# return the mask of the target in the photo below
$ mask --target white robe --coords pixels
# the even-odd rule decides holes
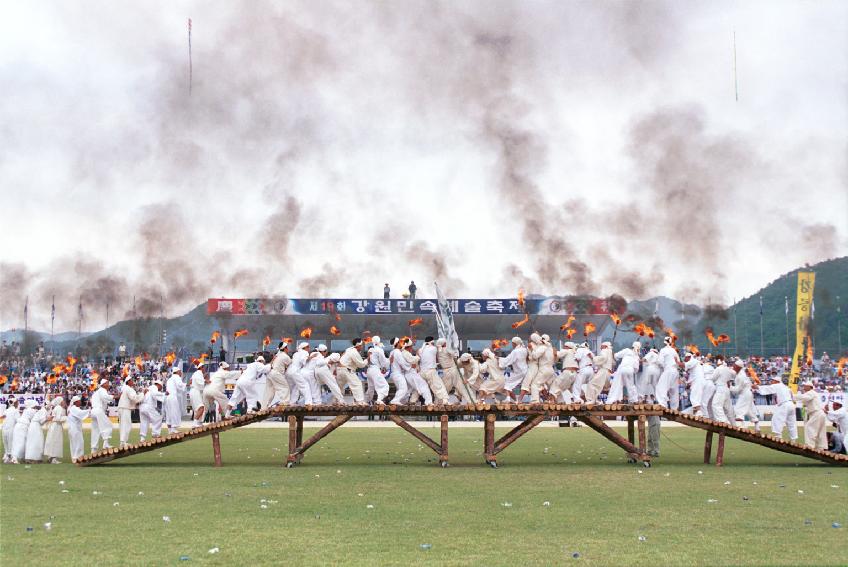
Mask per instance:
[[[82,430],[82,420],[90,416],[90,410],[85,410],[75,405],[71,405],[68,410],[67,422],[68,424],[68,433],[71,458],[73,462],[84,454],[84,438]]]
[[[180,376],[176,374],[172,374],[168,379],[166,385],[166,396],[164,404],[165,422],[170,429],[177,429],[181,424],[183,415],[185,408],[185,384]]]
[[[51,458],[62,459],[64,454],[63,431],[64,422],[67,420],[65,408],[59,405],[53,407],[51,414],[52,419],[48,427],[44,449],[44,457]]]
[[[21,462],[25,457],[26,447],[26,441],[28,433],[30,421],[37,411],[32,408],[25,408],[17,420],[15,426],[13,434],[13,443],[12,456]]]
[[[44,408],[40,408],[31,418],[26,439],[25,458],[29,461],[41,461],[43,458],[44,444],[44,435],[42,427],[48,416],[47,412]]]
[[[4,456],[11,457],[12,453],[13,444],[14,430],[16,423],[20,417],[20,413],[17,406],[9,406],[6,410],[5,417],[2,429],[3,442],[4,446]]]

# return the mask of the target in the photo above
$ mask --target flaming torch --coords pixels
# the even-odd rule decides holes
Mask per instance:
[[[330,334],[334,336],[338,336],[341,335],[341,331],[337,326],[333,325],[334,326],[331,326],[329,330]]]
[[[843,377],[845,364],[848,362],[848,357],[841,357],[837,364],[837,376],[839,377]]]
[[[707,327],[705,330],[705,334],[708,340],[714,347],[718,346],[719,342],[714,335],[713,329],[711,327]]]
[[[754,384],[758,385],[761,383],[756,372],[753,367],[749,366],[746,370],[747,375],[749,376]]]
[[[300,332],[300,337],[305,339],[309,339],[311,337],[313,330],[311,327],[307,327]]]
[[[575,318],[573,315],[569,315],[566,321],[560,328],[561,331],[565,331],[566,329],[570,328],[571,323],[575,322]]]
[[[610,317],[615,325],[614,333],[611,342],[614,346],[615,340],[619,326],[621,323],[621,319],[619,315],[614,311],[610,312]]]
[[[529,315],[525,313],[524,318],[519,321],[515,322],[511,325],[513,329],[517,329],[525,324],[529,321]]]
[[[569,340],[570,339],[573,337],[576,332],[576,329],[574,328],[568,328],[565,330],[566,336]]]
[[[592,322],[588,321],[584,323],[583,328],[583,333],[585,338],[586,338],[596,330],[596,326]]]
[[[172,365],[175,361],[176,360],[176,356],[175,352],[170,352],[165,355],[165,361],[169,364],[167,365]]]
[[[271,339],[270,336],[267,335],[263,338],[262,343],[263,348],[267,348],[271,343]]]
[[[249,335],[248,334],[248,330],[245,328],[241,328],[243,329],[239,329],[234,332],[234,339],[237,339],[243,336]]]
[[[211,344],[215,344],[218,340],[222,334],[218,331],[214,331],[211,336],[210,341]]]
[[[410,327],[414,327],[422,324],[423,322],[423,318],[416,318],[408,321],[408,326]]]
[[[508,345],[509,341],[506,339],[496,339],[492,341],[491,346],[491,348],[494,352],[494,350],[498,350]]]
[[[144,369],[143,368],[143,360],[141,356],[137,355],[134,359],[135,366],[140,370]]]
[[[664,328],[664,332],[668,335],[667,336],[671,338],[671,344],[674,348],[676,346],[676,342],[678,338],[678,337],[673,331],[671,328]]]

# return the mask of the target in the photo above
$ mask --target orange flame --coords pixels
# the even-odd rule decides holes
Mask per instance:
[[[814,351],[812,343],[812,340],[808,340],[808,343],[806,353],[807,365],[812,365],[813,363],[814,355]]]
[[[173,364],[176,359],[176,355],[175,352],[170,352],[165,355],[165,360],[169,365]]]
[[[67,358],[68,368],[68,372],[74,371],[72,370],[77,362],[77,359],[70,355],[68,355]]]
[[[694,344],[690,344],[686,346],[687,351],[691,353],[696,356],[700,356],[700,352],[698,347]]]
[[[508,345],[509,341],[505,339],[496,339],[492,341],[491,345],[491,349],[493,350],[497,350]]]
[[[622,321],[619,315],[614,311],[610,312],[610,317],[616,326],[620,325]]]
[[[270,336],[267,335],[263,338],[262,343],[263,347],[266,347],[270,345],[271,344],[271,340]]]
[[[523,309],[524,309],[526,302],[524,289],[519,289],[518,293],[517,294],[517,299],[519,306]]]
[[[646,335],[649,328],[645,323],[640,322],[634,326],[633,330],[641,336],[645,336]]]
[[[211,336],[210,339],[210,343],[215,344],[222,334],[218,331],[214,331]]]
[[[208,353],[203,353],[197,358],[193,358],[192,360],[192,364],[196,366],[197,366],[201,363],[205,362],[208,357]]]
[[[672,329],[668,328],[664,328],[664,331],[671,340],[672,346],[676,345],[676,342],[678,338],[676,334],[674,333]]]
[[[746,370],[747,375],[750,377],[753,383],[758,385],[761,383],[759,378],[758,377],[756,372],[753,368],[749,366]]]
[[[235,339],[248,335],[248,330],[245,328],[241,329],[239,329],[234,332],[234,337]]]
[[[54,384],[57,382],[57,378],[55,375],[51,374],[52,375],[49,375],[46,381],[47,384]]]
[[[575,317],[573,315],[569,315],[565,323],[560,328],[561,331],[564,331],[569,328],[571,324],[575,321]]]
[[[419,325],[423,323],[423,318],[416,318],[408,321],[408,326],[413,327]]]
[[[330,327],[329,331],[331,335],[335,336],[339,336],[343,332],[336,326],[334,325]]]
[[[121,374],[124,379],[125,378],[129,375],[129,365],[125,365],[122,367]]]
[[[0,375],[0,385],[4,385],[7,383],[8,379],[9,378],[5,375]]]
[[[362,339],[364,344],[368,344],[372,342],[372,338],[371,336],[367,336]]]
[[[712,328],[708,327],[705,330],[705,334],[710,343],[715,347],[717,347],[719,343],[717,339],[715,337]]]
[[[729,335],[725,334],[721,334],[716,338],[719,343],[729,343],[730,339]]]
[[[291,337],[281,337],[281,342],[288,344],[292,344],[294,343],[294,339]]]
[[[10,385],[10,389],[13,393],[14,392],[18,389],[19,385],[18,380],[16,376],[13,376],[12,381]]]
[[[574,328],[569,328],[567,329],[566,330],[566,335],[568,339],[571,339],[574,335],[576,333],[576,329]]]
[[[837,376],[842,377],[843,375],[845,363],[848,362],[848,357],[841,357],[837,364]]]
[[[588,335],[592,333],[596,330],[596,326],[591,322],[586,322],[583,327],[583,331],[584,337],[588,337]]]
[[[141,370],[143,367],[143,362],[142,357],[137,355],[134,359],[134,362],[137,368]]]
[[[517,329],[525,324],[529,321],[529,315],[525,314],[522,320],[515,322],[511,325],[513,329]]]
[[[300,332],[300,337],[303,338],[308,339],[311,337],[313,330],[311,327],[307,327]]]
[[[90,391],[96,391],[99,386],[99,375],[96,371],[91,374],[91,380],[92,382],[89,388]]]
[[[62,364],[58,364],[53,366],[52,371],[53,373],[58,374],[62,374],[66,372],[66,367]]]

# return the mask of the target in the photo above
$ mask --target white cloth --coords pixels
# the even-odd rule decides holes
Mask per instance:
[[[27,434],[25,454],[25,459],[29,461],[41,461],[43,458],[44,442],[44,436],[42,427],[48,416],[47,410],[41,407],[31,418]]]
[[[26,440],[31,419],[37,411],[33,408],[25,408],[16,421],[13,436],[12,456],[20,462],[25,458],[26,446]]]
[[[734,411],[736,420],[742,421],[745,417],[749,417],[753,423],[757,424],[759,421],[759,413],[754,403],[752,388],[752,382],[745,369],[741,369],[736,375],[734,384],[730,392],[738,397],[734,406]]]
[[[290,402],[292,404],[296,404],[301,396],[305,405],[313,405],[312,395],[310,386],[306,378],[302,373],[303,368],[307,361],[309,354],[305,349],[299,349],[291,358],[291,364],[287,367],[286,376],[292,384]]]
[[[368,366],[366,374],[369,380],[373,383],[376,394],[376,399],[378,403],[383,403],[389,392],[389,385],[386,379],[386,372],[389,365],[388,360],[382,347],[371,347],[368,352]]]
[[[68,410],[67,420],[68,426],[68,433],[71,459],[74,461],[84,455],[84,438],[82,428],[82,423],[84,419],[88,418],[90,414],[90,410],[85,410],[75,405],[71,405]]]
[[[505,378],[505,383],[503,387],[506,390],[512,390],[522,383],[527,375],[529,369],[528,362],[528,348],[522,345],[514,348],[506,357],[498,359],[497,362],[501,369],[511,368],[510,375]]]
[[[158,437],[161,432],[163,418],[157,407],[158,402],[164,404],[165,394],[159,390],[157,386],[151,385],[139,406],[140,430],[139,428],[141,442],[145,440],[149,429],[154,437]]]
[[[20,417],[20,413],[17,407],[8,406],[6,410],[5,417],[2,429],[3,442],[4,446],[4,457],[12,457],[14,430],[16,423]]]
[[[409,390],[405,375],[406,372],[411,366],[402,355],[401,349],[394,348],[389,357],[391,371],[390,375],[395,385],[396,391],[395,395],[390,402],[392,404],[405,404],[409,396]]]
[[[730,397],[729,383],[735,380],[736,373],[730,368],[725,365],[720,365],[713,374],[716,388],[711,404],[714,421],[731,424],[735,417]]]
[[[166,395],[164,405],[165,422],[171,432],[175,432],[181,424],[183,415],[185,411],[185,394],[186,386],[179,374],[172,374],[168,379],[166,383]]]
[[[44,447],[44,456],[48,458],[62,459],[64,454],[64,447],[63,438],[64,424],[67,419],[65,409],[60,405],[55,405],[51,411],[51,420],[49,424]]]
[[[259,399],[260,386],[259,380],[265,376],[270,371],[271,366],[262,362],[255,361],[248,364],[236,382],[236,386],[228,405],[233,408],[237,406],[242,400],[246,401],[248,411],[253,411]],[[260,385],[264,391],[264,383]]]
[[[108,416],[107,411],[108,405],[115,399],[104,387],[100,387],[93,392],[90,398],[91,412],[91,437],[90,444],[92,452],[97,451],[102,440],[103,448],[109,447],[113,426],[111,421]]]
[[[205,387],[205,378],[202,370],[198,369],[192,374],[189,383],[189,397],[192,410],[192,413],[195,414],[199,408],[204,407],[203,398],[203,391]]]

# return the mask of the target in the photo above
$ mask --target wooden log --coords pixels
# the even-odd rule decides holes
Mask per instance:
[[[638,428],[639,450],[640,452],[645,453],[647,452],[646,431],[646,416],[642,414],[638,416]]]
[[[627,417],[627,426],[628,440],[632,445],[635,441],[635,419],[632,417]]]
[[[439,455],[441,451],[441,447],[428,436],[412,426],[402,418],[396,415],[389,415],[389,419],[408,432]]]
[[[298,457],[302,458],[302,455],[311,447],[327,435],[351,419],[352,415],[348,414],[342,414],[337,416],[325,426],[297,448]]]
[[[440,463],[444,463],[448,462],[449,455],[448,454],[448,430],[449,416],[443,413],[440,417],[441,427],[439,461]]]
[[[291,463],[296,462],[296,453],[298,445],[297,440],[297,425],[298,417],[294,415],[288,415],[288,425],[289,429],[288,433],[289,445],[288,457],[286,462]]]
[[[535,427],[545,419],[545,415],[534,415],[527,418],[505,435],[495,442],[493,453],[495,454],[499,453],[519,438]]]
[[[484,431],[484,453],[486,462],[489,463],[495,462],[496,458],[494,450],[494,440],[496,416],[493,414],[489,414],[485,416]]]
[[[725,442],[725,434],[722,430],[719,434],[718,446],[716,456],[716,466],[720,467],[723,466],[723,462]]]
[[[214,464],[215,467],[222,467],[222,458],[220,444],[219,433],[212,433],[211,437],[212,439],[213,450]]]
[[[709,464],[711,459],[713,432],[711,431],[707,431],[706,434],[704,449],[704,463]]]

